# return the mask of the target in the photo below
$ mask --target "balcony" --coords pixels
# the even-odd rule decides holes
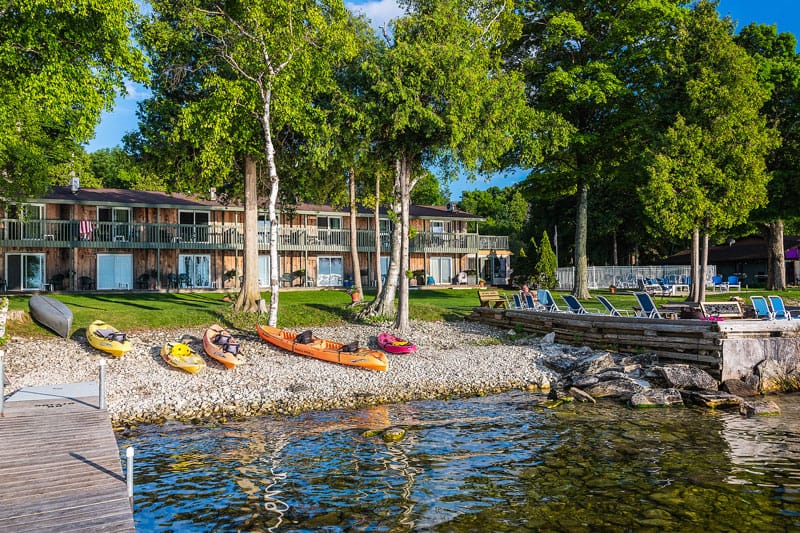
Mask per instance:
[[[244,240],[241,224],[214,224],[202,225],[46,220],[23,221],[15,219],[0,219],[0,246],[30,248],[84,248],[129,249],[146,248],[196,250],[229,250],[242,249]],[[442,233],[418,232],[410,241],[410,252],[415,253],[473,253],[479,250],[508,250],[508,236],[490,236],[466,233]],[[351,243],[350,230],[321,229],[310,227],[280,227],[278,234],[278,250],[283,251],[349,252]],[[357,235],[357,249],[362,252],[375,251],[375,232],[370,230],[358,230]],[[269,250],[269,234],[265,231],[258,231],[259,250]],[[381,253],[390,252],[391,239],[389,233],[381,233]]]

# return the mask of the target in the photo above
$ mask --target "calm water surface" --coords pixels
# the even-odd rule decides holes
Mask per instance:
[[[165,424],[139,427],[118,435],[120,447],[135,446],[136,454],[134,515],[138,531],[407,531],[416,530],[439,531],[788,531],[800,529],[800,395],[776,397],[784,413],[777,417],[745,419],[736,414],[699,409],[633,410],[612,402],[543,408],[543,396],[517,392],[476,399],[416,402],[351,411],[317,412],[286,419],[261,418],[215,425]],[[365,434],[368,430],[397,426],[407,430],[406,439],[392,444]]]

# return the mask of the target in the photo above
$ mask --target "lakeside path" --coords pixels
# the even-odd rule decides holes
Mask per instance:
[[[417,353],[408,355],[389,355],[389,371],[378,372],[343,366],[285,352],[261,340],[254,332],[232,332],[240,342],[245,364],[229,370],[206,356],[207,368],[193,375],[171,367],[161,359],[160,350],[164,342],[189,334],[201,339],[204,330],[152,330],[128,333],[135,347],[119,360],[88,345],[82,329],[69,338],[33,339],[12,338],[7,346],[6,374],[11,383],[4,391],[9,394],[23,387],[98,380],[99,359],[106,359],[106,406],[115,426],[175,419],[272,415],[293,415],[304,411],[359,407],[372,404],[461,396],[473,396],[515,389],[548,388],[557,377],[541,363],[558,346],[541,345],[537,337],[517,337],[503,330],[472,322],[453,323],[413,321],[408,338],[418,345]],[[379,332],[389,330],[387,325],[352,325],[313,328],[315,336],[343,342],[359,341],[361,345],[375,347],[375,338]],[[200,341],[193,343],[199,353],[204,353]]]

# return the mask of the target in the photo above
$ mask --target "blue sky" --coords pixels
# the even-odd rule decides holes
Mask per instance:
[[[800,38],[800,0],[720,0],[719,11],[721,15],[730,15],[740,28],[752,22],[767,24],[776,24],[779,32],[790,32]],[[100,123],[96,129],[95,138],[86,145],[89,152],[121,145],[122,137],[127,132],[136,129],[136,103],[147,96],[146,88],[130,82],[127,97],[117,99],[114,110],[109,113],[103,113]],[[355,11],[360,11],[372,20],[374,26],[379,27],[385,21],[398,16],[402,13],[394,0],[356,0],[346,4]],[[495,175],[490,182],[480,180],[471,183],[461,180],[450,185],[451,199],[460,200],[462,190],[484,189],[493,186],[504,187],[512,184],[520,178],[523,174]]]

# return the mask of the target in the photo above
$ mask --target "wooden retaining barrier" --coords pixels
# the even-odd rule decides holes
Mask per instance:
[[[558,343],[595,347],[627,353],[650,352],[663,359],[682,361],[706,366],[722,380],[743,377],[752,373],[755,366],[765,359],[797,362],[800,351],[800,320],[787,321],[746,319],[717,321],[693,319],[658,319],[619,317],[607,315],[560,313],[475,307],[469,319],[507,329],[520,329],[527,332],[543,335],[553,332]]]
[[[118,447],[107,411],[98,408],[97,383],[83,383],[24,389],[7,400],[3,415],[0,419],[0,531],[10,532],[51,531],[93,531],[136,532],[125,478],[122,474]]]

